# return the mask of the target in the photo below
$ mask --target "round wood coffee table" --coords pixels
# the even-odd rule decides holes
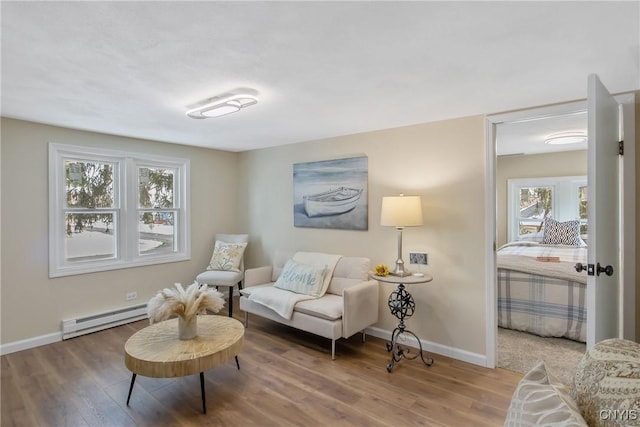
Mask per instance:
[[[244,334],[244,326],[237,320],[229,317],[216,315],[199,315],[197,322],[197,336],[189,340],[179,340],[178,335],[178,319],[176,318],[154,324],[140,330],[130,337],[125,344],[125,365],[133,373],[127,401],[128,406],[137,374],[155,378],[168,378],[185,376],[200,373],[200,378],[203,412],[206,413],[205,391],[204,384],[204,371],[212,369],[226,362],[235,357],[238,370],[240,368],[237,356],[242,347]]]

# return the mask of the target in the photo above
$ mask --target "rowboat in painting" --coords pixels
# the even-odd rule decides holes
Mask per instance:
[[[336,215],[347,212],[355,208],[361,196],[363,189],[358,189],[345,187],[341,187],[337,189],[303,197],[305,210],[308,217]]]

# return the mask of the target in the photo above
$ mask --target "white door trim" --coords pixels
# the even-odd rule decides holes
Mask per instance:
[[[486,283],[486,367],[495,368],[497,349],[496,262],[495,258],[496,232],[496,143],[496,126],[501,123],[527,121],[560,115],[573,114],[586,111],[586,100],[497,114],[487,116],[485,122],[485,194],[486,198],[485,211],[485,259],[487,260]],[[635,130],[634,93],[615,96],[618,102],[624,104],[624,125],[625,153],[623,159],[624,195],[625,205],[622,221],[625,236],[635,236],[636,197],[635,190]],[[622,337],[634,340],[636,335],[635,326],[635,257],[635,237],[623,241],[623,271],[622,308],[623,318],[620,324],[623,325]]]

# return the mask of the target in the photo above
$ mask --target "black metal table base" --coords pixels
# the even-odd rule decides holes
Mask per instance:
[[[203,412],[205,414],[207,413],[206,408],[205,388],[204,377],[204,373],[201,371],[199,375],[200,379],[200,383],[201,393]],[[126,403],[128,407],[130,400],[137,374],[133,372]],[[240,370],[239,360],[236,354],[235,358],[237,369]]]
[[[398,326],[393,330],[391,342],[386,344],[387,348],[387,351],[392,353],[390,362],[388,363],[386,368],[388,372],[391,372],[396,362],[398,362],[403,358],[408,360],[412,360],[420,356],[423,363],[427,366],[431,366],[434,362],[432,358],[425,358],[421,343],[421,342],[415,333],[407,330],[402,326]],[[416,340],[419,346],[419,351],[414,354],[411,351],[411,347],[404,347],[399,344],[398,339],[404,334],[412,335]]]
[[[425,359],[423,352],[421,341],[416,334],[406,329],[404,320],[412,316],[415,310],[415,302],[411,294],[406,291],[404,284],[397,284],[397,289],[391,293],[388,300],[388,304],[391,314],[395,316],[399,321],[398,325],[394,330],[391,337],[391,341],[387,345],[387,351],[392,353],[390,361],[386,368],[390,374],[396,362],[398,362],[403,358],[410,360],[416,359],[419,355],[423,363],[427,366],[431,366],[434,362],[432,358]],[[419,353],[411,354],[411,348],[407,346],[401,346],[398,341],[405,334],[410,335],[415,338],[419,346]]]

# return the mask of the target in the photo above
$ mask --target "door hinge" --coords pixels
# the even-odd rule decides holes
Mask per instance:
[[[624,141],[619,141],[618,144],[618,151],[619,155],[624,155]]]

